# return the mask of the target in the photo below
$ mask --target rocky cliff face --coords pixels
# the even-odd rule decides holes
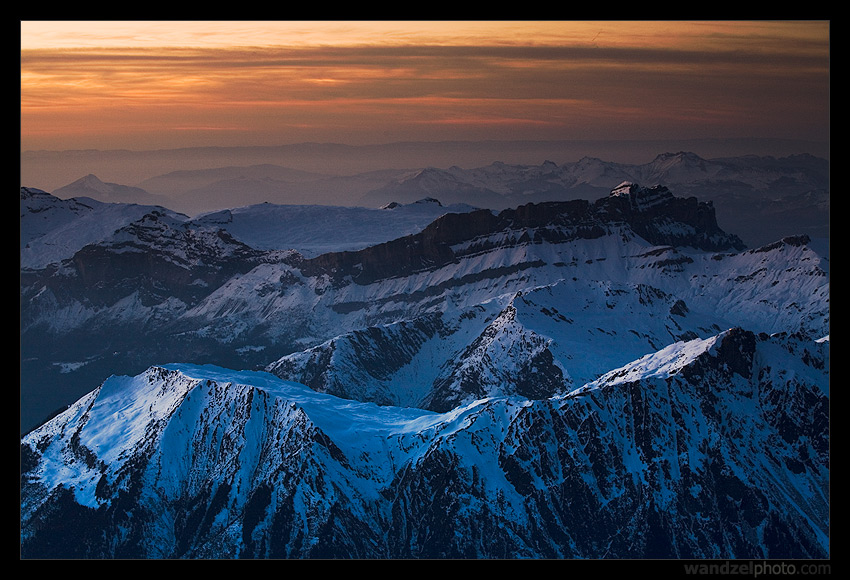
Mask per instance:
[[[638,235],[657,245],[687,246],[708,251],[744,250],[746,246],[737,236],[728,234],[718,226],[714,207],[711,202],[700,202],[694,197],[683,198],[674,196],[668,188],[663,186],[643,187],[635,183],[625,182],[612,191],[611,195],[595,204],[603,211],[612,215],[621,215],[634,231]]]
[[[337,279],[348,277],[357,284],[367,284],[389,277],[399,277],[422,271],[433,270],[451,263],[471,253],[496,249],[492,241],[495,234],[510,233],[499,241],[502,247],[527,243],[559,243],[579,239],[594,239],[611,234],[615,225],[626,224],[633,233],[656,245],[688,246],[705,251],[727,251],[742,250],[746,247],[737,236],[725,233],[718,227],[712,205],[693,198],[677,198],[664,186],[648,188],[629,183],[613,190],[612,195],[592,203],[584,200],[528,204],[494,214],[490,209],[442,216],[421,232],[356,252],[330,253],[305,261],[301,270],[308,275],[332,274]]]

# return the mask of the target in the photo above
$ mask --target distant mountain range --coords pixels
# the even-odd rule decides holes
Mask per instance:
[[[780,158],[750,156],[704,159],[690,152],[664,153],[645,164],[612,163],[588,156],[574,163],[530,165],[494,164],[472,169],[430,167],[412,170],[390,169],[342,176],[327,172],[307,172],[269,164],[176,171],[143,180],[136,188],[103,183],[92,174],[52,192],[59,198],[87,197],[103,201],[117,201],[164,206],[191,215],[218,209],[232,209],[234,198],[246,206],[266,202],[277,204],[380,207],[392,202],[408,204],[430,196],[448,205],[461,204],[497,210],[532,202],[603,198],[619,182],[630,181],[647,185],[663,184],[681,197],[694,196],[703,201],[716,202],[718,221],[724,229],[738,233],[751,248],[788,235],[804,233],[813,237],[829,237],[829,162],[809,155],[796,155]]]
[[[497,209],[415,194],[473,190],[505,200],[579,181],[592,188],[615,167],[588,158],[578,167],[493,165],[479,170],[420,170],[369,192],[376,204],[393,191],[401,197],[378,208],[257,204],[190,217],[163,206],[107,203],[21,187],[21,553],[24,558],[821,558],[830,556],[829,243],[800,231],[754,247],[720,225],[717,213],[724,202],[679,195],[673,187],[621,179],[596,198],[530,202]],[[736,170],[735,186],[767,202],[779,182],[791,196],[811,194],[819,162],[800,157],[793,180],[762,158]],[[727,182],[717,165],[684,154],[658,157],[655,171]]]

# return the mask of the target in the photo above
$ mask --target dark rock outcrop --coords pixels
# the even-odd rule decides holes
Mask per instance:
[[[614,190],[610,196],[592,203],[584,200],[527,204],[495,214],[489,210],[480,210],[462,214],[445,214],[419,233],[354,252],[329,253],[303,261],[302,270],[306,275],[328,274],[340,283],[347,278],[358,284],[369,284],[385,278],[406,276],[416,272],[437,269],[471,253],[526,243],[561,242],[577,239],[595,239],[610,233],[615,225],[624,224],[635,234],[656,245],[688,246],[707,251],[724,251],[743,250],[745,246],[738,237],[724,232],[718,227],[713,206],[693,198],[677,198],[665,187],[644,188],[630,183],[627,191],[624,187]],[[496,234],[505,234],[497,240],[488,239]],[[451,247],[463,243],[462,250]]]

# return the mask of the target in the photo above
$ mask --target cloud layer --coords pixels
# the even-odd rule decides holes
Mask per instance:
[[[205,145],[263,145],[315,140],[357,144],[412,140],[515,139],[618,139],[708,137],[774,137],[829,140],[829,22],[630,22],[379,22],[297,22],[22,23],[21,80],[21,136],[23,149],[111,148],[145,149]]]

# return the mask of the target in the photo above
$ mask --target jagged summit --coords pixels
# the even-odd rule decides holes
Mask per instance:
[[[55,195],[40,190],[22,187],[20,205],[21,267],[29,269],[37,269],[69,258],[86,245],[99,243],[111,237],[114,233],[151,212],[158,212],[162,215],[168,215],[179,221],[187,217],[159,206],[102,202],[87,196],[61,199]]]
[[[611,212],[610,219],[619,215],[628,222],[637,234],[654,243],[678,246],[687,246],[710,251],[743,250],[747,247],[738,236],[723,231],[718,224],[713,203],[700,201],[693,197],[677,197],[666,186],[660,185],[645,187],[633,181],[624,181],[612,190],[608,197],[598,200],[595,205],[601,210]]]
[[[708,357],[717,358],[724,344],[737,344],[742,336],[746,337],[750,343],[755,337],[738,326],[704,339],[697,339],[686,341],[678,341],[656,352],[651,353],[623,367],[609,371],[596,380],[573,392],[572,394],[585,393],[594,389],[615,385],[638,382],[642,380],[655,379],[665,380],[685,372],[687,368],[696,365],[698,359]],[[748,357],[748,362],[742,365],[738,364],[733,365],[739,374],[749,376],[754,348],[747,348],[743,355]],[[726,357],[722,364],[728,364],[732,357]]]
[[[660,197],[668,198],[673,197],[673,193],[666,186],[658,184],[652,186],[646,187],[636,182],[630,181],[624,181],[612,189],[609,195],[614,197],[623,196],[633,198]]]
[[[610,195],[612,196],[629,195],[637,188],[637,184],[630,181],[624,181],[618,185],[611,190]]]

